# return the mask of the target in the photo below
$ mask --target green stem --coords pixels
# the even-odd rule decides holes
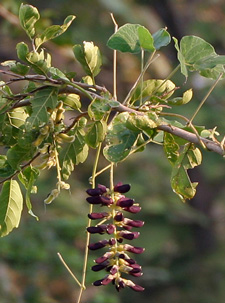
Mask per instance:
[[[80,290],[78,298],[77,303],[80,303],[83,292],[83,291],[85,288],[86,274],[87,270],[88,254],[89,250],[88,248],[90,241],[90,233],[87,232],[86,244],[85,249],[84,259],[83,270],[82,278]],[[99,160],[101,148],[102,144],[100,143],[98,148],[97,151],[93,168],[92,175],[92,188],[95,188],[95,185],[96,173]],[[91,204],[90,203],[89,213],[92,213],[93,209],[93,205]],[[91,225],[91,218],[90,220],[89,218],[87,227],[90,227]]]
[[[189,121],[189,124],[192,123],[192,122],[205,102],[216,86],[220,80],[223,75],[223,73],[220,73],[219,77],[217,79],[209,90],[208,92],[199,105],[192,117]]]

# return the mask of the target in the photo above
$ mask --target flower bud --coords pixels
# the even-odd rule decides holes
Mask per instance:
[[[121,182],[117,183],[114,187],[114,192],[125,193],[129,191],[130,189],[130,185],[128,184],[124,184]]]

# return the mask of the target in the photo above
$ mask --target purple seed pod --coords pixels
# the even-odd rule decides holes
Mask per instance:
[[[101,212],[97,213],[94,213],[88,214],[88,218],[93,219],[91,220],[101,219],[109,216],[109,213],[105,212]]]
[[[128,218],[124,218],[124,224],[129,226],[132,227],[137,227],[135,228],[142,227],[144,224],[144,222],[140,220],[132,220]]]
[[[114,220],[118,222],[119,222],[123,221],[124,217],[122,212],[117,212],[115,216],[114,215]]]
[[[97,226],[91,226],[87,228],[87,231],[92,234],[93,234],[97,233],[102,234],[106,231],[107,227],[106,225],[99,225]]]
[[[93,188],[95,189],[90,188],[92,189],[87,189],[86,192],[89,196],[98,196],[102,194],[102,190],[99,188]]]
[[[121,231],[118,233],[119,236],[123,238],[128,240],[132,240],[138,238],[140,234],[139,232],[122,231]]]
[[[100,249],[104,247],[108,244],[108,241],[106,240],[102,240],[104,241],[100,241],[95,243],[88,244],[90,245],[88,246],[90,250],[95,250]]]
[[[137,205],[133,205],[129,207],[125,207],[123,208],[124,210],[132,213],[136,213],[140,212],[141,208],[141,207]]]
[[[89,196],[91,197],[87,197],[86,200],[88,203],[93,204],[102,204],[101,197],[102,196]]]
[[[134,201],[134,200],[129,198],[123,197],[121,198],[117,201],[116,205],[122,207],[122,208],[125,207],[131,207],[133,205]]]
[[[124,184],[121,182],[117,183],[114,187],[114,192],[125,193],[129,191],[130,189],[130,185],[128,184]]]
[[[135,253],[136,254],[140,254],[144,252],[144,248],[139,247],[135,247],[128,244],[125,244],[124,246],[124,250],[128,251],[129,252]]]

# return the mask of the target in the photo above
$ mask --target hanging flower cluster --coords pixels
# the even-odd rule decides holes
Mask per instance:
[[[143,291],[144,288],[130,280],[122,277],[123,273],[136,277],[142,276],[142,271],[141,267],[134,259],[130,258],[129,253],[139,254],[143,252],[144,248],[133,246],[127,243],[123,244],[124,240],[131,240],[135,239],[139,236],[139,232],[131,230],[134,228],[142,227],[145,222],[138,220],[133,220],[125,217],[123,212],[137,213],[141,210],[140,206],[131,199],[125,196],[124,193],[127,193],[130,189],[130,185],[119,183],[115,185],[113,190],[109,190],[106,186],[99,184],[97,188],[86,190],[89,197],[86,199],[89,204],[104,206],[108,208],[106,212],[95,212],[89,214],[88,217],[93,220],[101,219],[101,222],[97,225],[88,227],[87,231],[92,234],[105,234],[112,235],[111,239],[98,241],[97,243],[92,243],[88,246],[90,250],[95,250],[107,247],[108,251],[94,261],[98,263],[92,267],[92,271],[99,271],[105,269],[107,274],[104,278],[93,283],[95,286],[106,285],[112,282],[118,291],[127,286],[136,291]]]

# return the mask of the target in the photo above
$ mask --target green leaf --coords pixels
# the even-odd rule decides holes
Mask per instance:
[[[87,74],[93,78],[93,77],[97,76],[100,71],[100,66],[101,68],[102,62],[101,55],[98,47],[93,44],[93,42],[83,42],[83,46],[79,45],[74,45],[73,50],[75,57],[77,60],[82,66],[84,70]]]
[[[23,108],[16,108],[7,113],[9,114],[8,115],[9,119],[11,125],[16,128],[18,128],[24,124],[28,115]]]
[[[81,125],[75,128],[75,133],[74,131],[75,139],[72,143],[66,145],[66,147],[62,149],[59,155],[60,162],[62,175],[65,180],[67,180],[74,169],[75,165],[78,165],[79,163],[83,163],[86,159],[88,155],[88,151],[89,149],[87,144],[86,143],[85,138],[85,134],[83,130]]]
[[[17,228],[19,224],[21,216],[21,214],[23,206],[23,199],[21,191],[17,181],[13,180],[8,181],[4,182],[1,192],[0,197],[0,236],[2,237],[7,235],[11,232],[13,228]]]
[[[60,100],[62,100],[64,104],[72,108],[77,110],[81,108],[80,96],[76,94],[62,94],[64,95],[60,95]]]
[[[47,28],[42,34],[37,36],[35,39],[35,44],[37,49],[44,43],[49,40],[53,39],[59,36],[65,32],[71,24],[74,19],[77,18],[73,15],[69,15],[64,21],[63,25],[53,25]]]
[[[180,148],[178,144],[177,144],[173,135],[169,133],[164,132],[164,141],[163,139],[164,144],[163,145],[164,151],[169,162],[173,165],[177,160],[179,156],[179,150]]]
[[[189,103],[191,101],[193,94],[193,93],[192,89],[190,89],[184,92],[182,97],[177,97],[170,100],[168,100],[168,104],[175,105],[183,105]]]
[[[7,157],[4,155],[0,155],[0,177],[5,178],[6,178],[12,175],[15,171],[9,164],[7,160]]]
[[[109,102],[109,100],[105,99],[99,99],[95,98],[90,104],[88,108],[88,113],[91,119],[96,120],[101,120],[104,116],[111,108],[112,107],[108,104]]]
[[[123,160],[128,156],[131,151],[132,147],[134,146],[140,131],[132,130],[126,127],[126,122],[129,116],[127,112],[119,114],[119,115],[114,119],[109,128],[106,137],[106,144],[107,144],[103,151],[105,158],[109,161],[114,163],[119,162]]]
[[[50,67],[48,71],[50,72],[54,80],[55,79],[62,79],[66,81],[70,81],[69,80],[63,72],[57,68],[53,67]]]
[[[17,62],[14,60],[7,60],[9,61],[2,62],[1,65],[5,66],[9,66],[11,72],[12,70],[12,72],[20,75],[24,75],[23,76],[27,74],[30,68],[29,66],[24,65],[19,62]]]
[[[97,148],[102,141],[104,140],[107,128],[107,125],[105,121],[97,121],[93,123],[90,126],[86,135],[86,142],[89,146],[93,148]]]
[[[194,147],[193,146],[193,145],[189,143],[185,145],[183,150],[180,154],[177,159],[173,164],[173,166],[171,178],[171,185],[174,192],[180,197],[183,202],[187,199],[192,199],[194,196],[196,192],[196,188],[198,183],[194,182],[194,183],[191,182],[187,172],[187,170],[201,164],[202,158],[202,157],[201,153],[199,149]]]
[[[19,12],[19,17],[20,23],[23,28],[26,32],[30,39],[33,39],[35,35],[35,23],[39,20],[40,16],[38,11],[37,8],[34,7],[30,5],[25,4],[21,4]]]
[[[31,51],[31,52],[27,54],[26,58],[29,63],[32,67],[36,73],[41,74],[46,76],[48,73],[51,66],[51,58],[50,54],[46,53],[46,55],[43,48],[39,53],[35,51]]]
[[[17,53],[18,58],[23,61],[29,63],[27,60],[27,56],[29,53],[29,49],[26,43],[22,42],[21,42],[19,43],[18,43],[16,47]]]
[[[115,50],[116,50],[123,52],[138,53],[142,50],[141,49],[139,40],[138,29],[142,26],[138,24],[129,24],[129,23],[120,27],[117,32],[112,35],[109,39],[107,43],[107,46]]]
[[[143,49],[147,51],[152,52],[155,50],[153,37],[152,36],[148,30],[143,26],[140,26],[138,29],[138,35],[140,46]]]
[[[36,193],[36,188],[34,185],[35,182],[38,178],[39,174],[39,170],[30,166],[19,173],[18,177],[20,181],[24,186],[26,190],[26,194],[25,198],[27,207],[28,209],[28,213],[32,216],[36,218],[36,220],[39,220],[37,216],[32,212],[32,205],[30,199],[30,194],[32,193]]]
[[[10,166],[15,170],[20,169],[19,165],[22,164],[23,161],[27,161],[31,159],[33,156],[36,149],[35,147],[31,146],[28,148],[23,148],[17,144],[8,150],[7,155],[7,160]]]
[[[156,50],[158,50],[162,47],[166,46],[170,43],[171,39],[171,37],[169,33],[168,33],[166,29],[162,28],[152,35],[154,40],[154,46]]]
[[[31,116],[28,118],[26,124],[27,130],[31,130],[34,127],[38,127],[41,125],[39,124],[47,123],[49,119],[49,114],[47,110],[49,108],[53,109],[55,108],[57,104],[57,100],[58,92],[57,88],[52,87],[48,87],[37,92],[32,100],[31,99],[32,112]]]
[[[198,71],[202,76],[214,79],[218,78],[219,74],[224,72],[225,56],[221,56],[216,53],[212,45],[207,42],[201,38],[194,36],[184,36],[180,42],[180,50],[178,44],[177,39],[174,38],[175,46],[178,51],[178,59],[181,64],[181,72],[187,77],[188,71]]]
[[[140,115],[134,114],[130,114],[126,122],[126,126],[130,129],[132,129],[132,126],[137,129],[142,131],[149,136],[152,137],[156,134],[155,133],[153,130],[159,125],[155,122],[156,121],[150,118],[153,118],[151,115],[147,114]],[[156,120],[158,118],[156,117],[155,117]]]

